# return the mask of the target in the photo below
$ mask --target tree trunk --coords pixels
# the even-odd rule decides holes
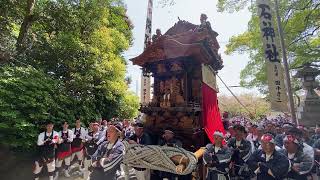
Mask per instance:
[[[16,45],[17,50],[18,54],[22,52],[24,50],[25,46],[25,42],[28,32],[29,29],[32,23],[32,19],[33,15],[34,5],[36,0],[27,0],[27,2],[26,13],[22,24],[20,28],[19,34]]]
[[[295,91],[294,94],[295,95],[297,99],[297,104],[296,102],[297,106],[298,107],[299,107],[301,102],[301,100],[299,96]]]

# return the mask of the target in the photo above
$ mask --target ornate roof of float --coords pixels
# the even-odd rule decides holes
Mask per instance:
[[[210,28],[200,28],[200,26],[190,23],[186,21],[179,20],[175,25],[168,30],[165,34],[160,36],[153,42],[149,44],[142,54],[130,60],[136,65],[144,67],[148,66],[148,65],[162,61],[166,61],[174,59],[186,57],[190,57],[195,60],[201,63],[210,64],[215,70],[219,70],[223,68],[221,57],[218,53],[220,47],[216,39],[218,33],[214,31]]]

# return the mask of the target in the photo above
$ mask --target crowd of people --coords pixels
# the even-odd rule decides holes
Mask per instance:
[[[312,130],[302,126],[296,126],[291,123],[289,119],[280,116],[272,119],[265,119],[256,124],[244,118],[234,118],[224,122],[225,132],[215,131],[212,135],[214,138],[214,144],[208,144],[205,149],[202,159],[198,162],[203,164],[207,172],[206,179],[211,180],[247,179],[268,180],[276,180],[280,179],[295,180],[300,180],[317,179],[319,171],[320,147],[320,127],[317,127]],[[182,141],[176,138],[174,130],[169,127],[165,129],[160,139],[155,141],[153,137],[144,130],[144,124],[139,120],[132,123],[127,120],[113,122],[104,120],[91,122],[88,128],[82,126],[80,119],[75,120],[74,128],[70,129],[67,121],[62,123],[59,132],[54,131],[54,124],[50,121],[46,123],[46,130],[39,134],[37,143],[39,150],[37,158],[35,161],[34,172],[35,180],[39,179],[42,170],[45,165],[50,180],[57,179],[62,176],[70,177],[70,171],[76,169],[81,172],[84,179],[98,180],[102,179],[107,180],[118,179],[123,176],[126,169],[121,163],[125,149],[123,141],[127,141],[129,144],[156,145],[165,146],[182,147]],[[192,175],[187,175],[183,176],[166,172],[153,171],[151,176],[150,169],[134,168],[132,170],[136,179],[141,180],[159,179],[164,180],[186,180],[192,179]]]
[[[55,128],[61,130],[57,133],[54,129],[54,123],[50,121],[46,122],[45,126],[46,130],[39,134],[37,142],[38,150],[38,154],[34,166],[33,172],[35,180],[38,180],[42,174],[47,174],[50,180],[57,179],[62,175],[66,177],[70,177],[70,171],[76,170],[81,173],[84,179],[98,180],[107,179],[109,180],[116,179],[120,176],[123,176],[125,170],[121,163],[124,151],[124,140],[131,144],[136,144],[148,145],[155,144],[153,139],[148,135],[150,134],[144,132],[144,124],[140,121],[136,121],[131,124],[128,120],[118,121],[108,121],[106,120],[94,121],[90,123],[88,128],[83,127],[80,119],[75,120],[74,128],[70,129],[67,121],[62,122],[61,127]],[[135,168],[134,173],[135,177],[140,180],[150,180],[150,170],[147,169]],[[173,132],[167,128],[159,142],[163,145],[167,142],[174,142],[180,144],[173,137]],[[46,166],[47,173],[41,172],[44,166]]]
[[[215,143],[207,145],[204,157],[203,158],[204,162],[208,168],[208,172],[207,179],[211,180],[230,179],[247,179],[270,180],[278,179],[295,180],[299,180],[318,179],[320,150],[320,128],[309,129],[303,126],[297,126],[291,123],[290,118],[279,116],[269,119],[265,118],[261,121],[255,124],[246,118],[242,117],[236,117],[223,122],[226,132],[225,136],[222,132],[216,131],[214,134]],[[222,144],[225,140],[226,144]]]

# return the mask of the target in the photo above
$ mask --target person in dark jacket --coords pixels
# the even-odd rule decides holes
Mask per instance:
[[[292,127],[293,129],[293,125],[289,123],[284,123],[282,127],[282,129],[283,133],[279,134],[276,135],[275,140],[277,146],[281,148],[283,147],[283,140],[285,136]]]
[[[215,131],[214,135],[214,144],[208,144],[206,147],[205,152],[203,157],[203,161],[206,166],[208,170],[208,174],[207,175],[206,180],[229,180],[229,167],[231,159],[232,153],[231,149],[228,147],[223,145],[223,141],[224,137],[223,133],[219,131]]]
[[[228,147],[232,148],[233,153],[231,161],[233,166],[232,168],[231,175],[232,179],[249,179],[250,177],[248,169],[246,162],[249,158],[251,154],[251,143],[245,139],[245,133],[246,131],[243,125],[235,125],[234,127],[235,133],[235,137],[232,137],[228,142]]]
[[[284,178],[288,172],[289,168],[289,161],[287,157],[280,152],[275,150],[275,142],[274,135],[270,133],[265,133],[261,138],[262,149],[259,149],[255,151],[249,159],[247,163],[252,172],[257,175],[257,180],[280,180]]]
[[[287,179],[298,180],[306,180],[309,178],[307,178],[311,171],[313,166],[314,157],[310,154],[304,152],[303,149],[303,144],[299,142],[297,138],[295,136],[291,135],[286,135],[284,139],[284,145],[285,149],[283,149],[282,153],[287,156],[290,161],[291,167],[289,172],[287,176],[286,177]]]
[[[315,134],[311,136],[311,137],[310,140],[311,138],[311,143],[314,144],[319,138],[320,140],[320,125],[317,125],[315,129]]]
[[[106,137],[107,141],[105,141],[100,145],[95,153],[91,156],[93,161],[92,166],[93,171],[90,176],[90,180],[115,180],[116,178],[116,174],[117,170],[120,170],[120,164],[122,160],[124,153],[124,147],[123,143],[119,140],[119,136],[122,130],[121,127],[118,127],[114,125],[110,125],[107,132]]]
[[[182,142],[175,137],[175,134],[173,129],[169,127],[166,127],[164,131],[161,139],[159,140],[158,145],[163,146],[167,146],[171,147],[182,148]],[[179,175],[170,173],[168,172],[167,172],[160,171],[156,172],[161,180],[167,179],[168,180],[182,179],[178,177],[180,176]]]
[[[145,145],[153,145],[152,140],[148,133],[147,134],[144,130],[144,124],[139,120],[138,120],[133,123],[134,131],[134,135],[129,138],[128,143],[131,144],[136,144],[134,143]],[[136,175],[138,180],[149,180],[150,178],[150,169],[136,168],[135,169]]]

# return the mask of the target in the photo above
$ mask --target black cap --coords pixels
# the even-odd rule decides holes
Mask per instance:
[[[239,131],[245,133],[247,132],[244,126],[240,125],[236,124],[238,125],[236,125],[233,127],[234,129]]]
[[[254,124],[250,127],[254,128],[258,128],[258,125]]]
[[[116,122],[112,124],[116,127],[116,128],[118,131],[122,131],[123,130],[123,126],[122,123],[118,122]]]
[[[141,120],[137,120],[133,123],[133,127],[134,126],[138,127],[143,128],[144,126],[143,122]]]
[[[165,127],[167,128],[164,128],[164,132],[167,131],[169,131],[174,134],[174,132],[173,128],[169,127]]]

